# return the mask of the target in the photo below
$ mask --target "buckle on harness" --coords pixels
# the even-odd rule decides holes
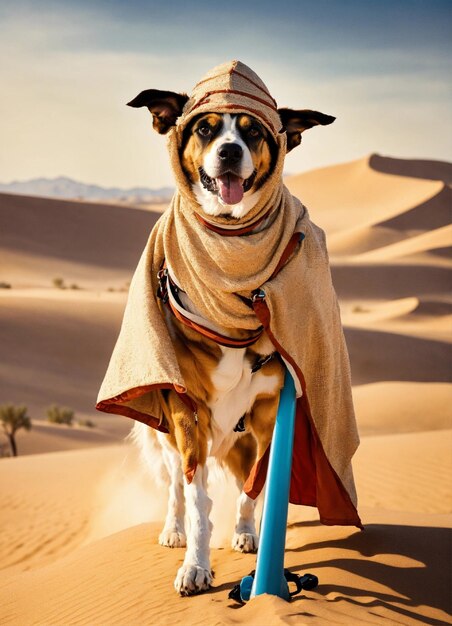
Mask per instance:
[[[259,289],[255,289],[252,293],[252,302],[254,303],[257,301],[262,301],[264,300],[266,296],[265,291],[261,288],[257,288]]]
[[[273,359],[276,353],[274,352],[266,356],[260,357],[254,364],[251,369],[251,373],[255,373],[258,371],[266,364],[271,360]]]
[[[169,298],[168,293],[167,283],[168,275],[168,268],[161,268],[157,273],[157,277],[159,284],[157,291],[157,297],[165,304],[167,303]]]

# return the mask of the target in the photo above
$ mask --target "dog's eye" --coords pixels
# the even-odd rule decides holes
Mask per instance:
[[[250,137],[256,138],[260,136],[261,134],[261,132],[259,128],[257,127],[251,127],[248,133]]]
[[[197,132],[200,136],[205,137],[209,137],[212,133],[212,131],[210,127],[208,126],[200,126],[197,130]]]

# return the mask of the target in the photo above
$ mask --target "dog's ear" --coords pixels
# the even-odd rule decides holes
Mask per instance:
[[[153,128],[160,134],[166,134],[169,130],[176,122],[177,118],[181,115],[183,108],[188,99],[187,94],[152,89],[143,91],[126,105],[137,108],[145,106],[149,109],[153,117]]]
[[[286,108],[280,108],[278,111],[283,127],[287,134],[287,153],[301,143],[301,133],[304,131],[317,125],[327,125],[332,123],[336,118],[332,116],[324,114],[320,112],[309,110],[294,110]]]

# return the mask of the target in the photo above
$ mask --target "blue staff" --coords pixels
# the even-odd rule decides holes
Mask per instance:
[[[287,600],[303,589],[312,589],[318,585],[318,578],[308,573],[301,577],[284,569],[284,557],[288,510],[295,422],[296,394],[293,378],[286,368],[284,384],[280,398],[270,452],[266,491],[260,530],[259,547],[257,557],[256,570],[246,577],[230,592],[229,597],[242,602],[265,593],[278,596]],[[296,591],[289,592],[288,582],[296,583]]]

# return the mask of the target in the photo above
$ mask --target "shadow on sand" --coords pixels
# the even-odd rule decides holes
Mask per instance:
[[[343,601],[369,608],[380,607],[432,626],[440,626],[451,623],[419,615],[416,610],[416,606],[423,605],[441,610],[448,613],[451,609],[452,570],[450,566],[450,557],[452,545],[452,532],[446,528],[371,524],[365,526],[365,532],[359,532],[347,538],[308,544],[291,552],[305,552],[317,549],[340,550],[345,556],[324,561],[301,562],[299,566],[291,568],[294,572],[305,571],[312,571],[319,574],[320,584],[316,591],[322,595],[336,594],[332,602]],[[367,590],[341,585],[321,585],[321,573],[317,570],[323,567],[334,567],[348,573],[357,575],[391,589],[394,593]],[[399,567],[388,564],[391,554],[408,558],[417,562],[413,566]],[[361,557],[373,557],[385,554],[384,562],[379,562]],[[376,599],[369,602],[369,595]]]

